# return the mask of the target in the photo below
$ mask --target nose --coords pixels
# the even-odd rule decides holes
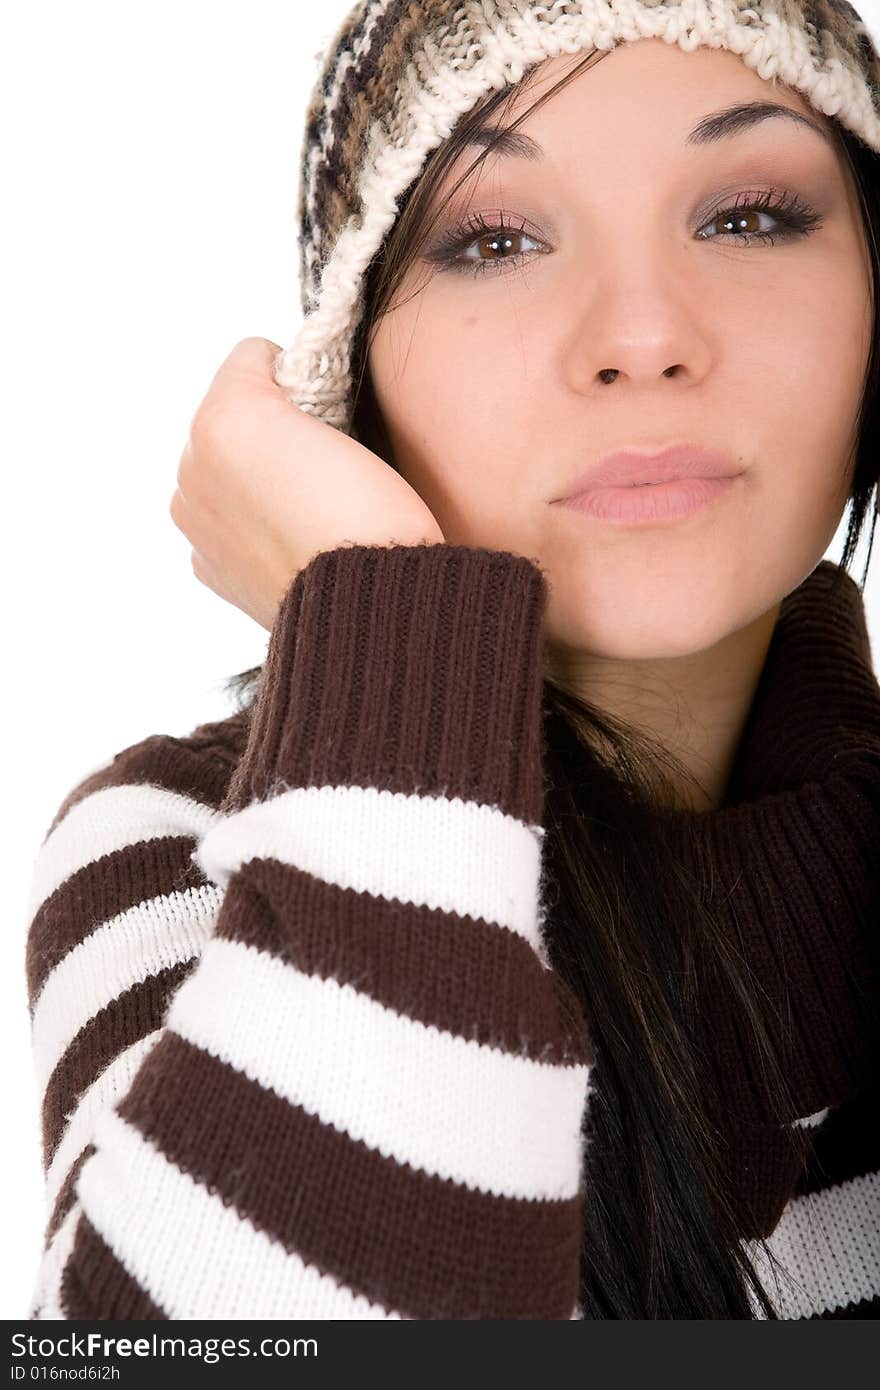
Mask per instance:
[[[664,247],[646,249],[644,243],[618,237],[601,269],[579,281],[580,299],[568,285],[563,306],[563,371],[570,389],[588,395],[602,385],[616,384],[617,392],[649,391],[668,380],[690,385],[700,382],[711,368],[718,328],[705,284],[694,281],[692,263],[685,257],[677,261]]]

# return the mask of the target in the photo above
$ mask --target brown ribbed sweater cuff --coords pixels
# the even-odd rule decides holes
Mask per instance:
[[[286,787],[318,785],[375,785],[403,793],[442,794],[492,805],[533,825],[541,820],[543,794],[541,752],[542,619],[547,590],[542,573],[529,559],[512,553],[463,546],[422,544],[411,546],[349,546],[319,553],[296,577],[282,600],[271,635],[247,746],[229,788],[225,809],[231,812]]]

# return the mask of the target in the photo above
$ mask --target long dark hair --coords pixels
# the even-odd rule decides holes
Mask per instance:
[[[688,772],[663,745],[565,689],[547,674],[544,681],[546,873],[550,959],[580,998],[596,1045],[598,1078],[585,1119],[589,1188],[582,1243],[581,1303],[584,1317],[635,1319],[776,1317],[745,1240],[729,1163],[729,1139],[708,1064],[706,994],[698,986],[709,970],[724,983],[753,1033],[763,1064],[770,1114],[791,1116],[786,1079],[766,1024],[749,964],[715,919],[702,889],[670,850],[657,809],[677,802],[673,776],[694,784]],[[352,435],[395,466],[367,369],[371,338],[423,239],[433,195],[466,143],[471,125],[505,109],[532,73],[522,83],[495,91],[466,114],[402,196],[395,224],[365,276],[363,306],[352,355],[354,393]],[[877,516],[878,455],[880,451],[880,358],[876,314],[880,276],[880,157],[837,124],[833,131],[854,175],[869,247],[875,313],[873,338],[853,439],[856,458],[850,485],[850,516],[840,574],[848,570],[874,497],[864,588]],[[225,688],[246,712],[258,696],[261,666],[230,677]],[[602,54],[583,58],[505,130],[516,126]],[[491,144],[465,169],[455,188],[491,153]],[[808,1146],[807,1130],[788,1126],[793,1144]],[[766,1260],[775,1263],[766,1243],[758,1242]]]

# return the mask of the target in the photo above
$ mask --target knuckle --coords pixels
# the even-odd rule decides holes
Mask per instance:
[[[217,433],[218,407],[216,397],[207,397],[200,406],[193,419],[190,428],[190,441],[183,459],[191,465],[197,453],[210,448]]]
[[[178,489],[185,494],[192,491],[196,468],[192,449],[188,446],[181,455],[176,475]]]

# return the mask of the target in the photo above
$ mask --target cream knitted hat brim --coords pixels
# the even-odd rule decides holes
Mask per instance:
[[[643,0],[427,0],[361,0],[349,13],[326,52],[310,99],[303,142],[299,194],[301,294],[304,318],[292,344],[276,358],[275,377],[288,399],[343,431],[350,430],[352,407],[351,351],[362,310],[362,289],[367,269],[396,220],[399,200],[417,177],[428,156],[450,135],[460,117],[491,91],[519,82],[532,66],[558,55],[611,49],[619,43],[657,37],[688,52],[700,46],[727,49],[766,80],[778,80],[799,92],[818,111],[835,119],[874,150],[880,151],[880,60],[863,20],[846,0],[684,0],[676,5]]]

